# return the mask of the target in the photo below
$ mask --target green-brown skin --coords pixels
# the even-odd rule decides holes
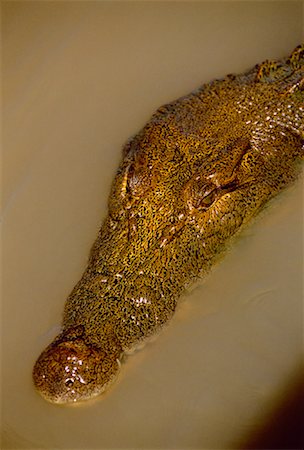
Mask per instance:
[[[53,403],[72,403],[98,396],[116,377],[123,354],[132,351],[148,338],[156,334],[174,313],[179,296],[189,284],[206,273],[223,252],[232,237],[261,210],[265,203],[295,179],[300,171],[300,161],[304,154],[304,45],[296,48],[289,57],[277,62],[266,61],[243,75],[231,75],[203,86],[196,91],[158,109],[144,128],[126,144],[123,150],[123,158],[113,183],[109,201],[109,211],[92,249],[86,270],[65,303],[62,331],[38,358],[33,371],[34,383],[41,395]]]

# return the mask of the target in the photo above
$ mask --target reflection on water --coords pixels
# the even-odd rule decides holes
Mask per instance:
[[[4,66],[3,73],[5,112],[4,124],[3,225],[4,282],[3,295],[3,379],[2,392],[4,448],[227,448],[258,423],[262,412],[275,404],[277,388],[287,382],[299,359],[302,345],[301,327],[302,225],[302,186],[300,182],[280,198],[246,231],[232,250],[206,281],[189,294],[170,324],[158,339],[128,359],[115,386],[99,400],[77,408],[58,407],[45,402],[33,389],[31,374],[33,364],[42,349],[52,338],[60,324],[64,300],[83,271],[89,249],[105,211],[110,184],[120,159],[122,144],[143,125],[158,106],[190,91],[206,81],[233,71],[241,71],[266,58],[285,56],[301,39],[301,2],[191,3],[5,2],[4,7]]]

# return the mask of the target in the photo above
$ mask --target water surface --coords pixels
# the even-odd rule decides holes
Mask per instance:
[[[81,274],[101,220],[105,215],[110,185],[121,157],[121,148],[125,141],[142,127],[157,107],[189,92],[203,83],[231,72],[240,72],[267,58],[286,56],[303,38],[302,2],[82,2],[3,2],[3,49],[4,125],[2,234],[3,238],[3,275],[2,422],[3,448],[230,448],[261,423],[291,381],[300,361],[302,349],[302,220],[303,184],[299,182],[274,203],[243,235],[224,260],[202,284],[188,294],[169,326],[156,341],[128,359],[115,386],[98,401],[78,407],[59,407],[47,403],[34,391],[31,378],[32,366],[39,353],[57,332],[65,299]]]

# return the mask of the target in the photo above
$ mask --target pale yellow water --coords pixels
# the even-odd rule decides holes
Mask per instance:
[[[76,407],[59,407],[47,403],[34,391],[31,378],[32,366],[39,353],[57,332],[65,299],[84,268],[89,249],[105,212],[109,188],[119,162],[123,143],[143,126],[157,107],[189,92],[203,83],[231,72],[242,72],[263,59],[286,56],[303,38],[303,2],[267,2],[3,2],[3,84],[4,88],[2,210],[3,277],[2,300],[2,448],[88,449],[133,448],[177,448],[222,449],[233,448],[259,425],[292,381],[302,358],[303,183],[299,182],[275,202],[247,231],[207,280],[188,295],[168,327],[158,339],[128,359],[115,386],[99,400]]]

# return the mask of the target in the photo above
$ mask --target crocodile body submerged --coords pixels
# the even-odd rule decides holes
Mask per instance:
[[[147,124],[123,149],[123,158],[113,183],[109,201],[109,211],[91,251],[88,265],[80,281],[76,284],[65,305],[62,331],[40,356],[34,367],[33,376],[36,387],[47,400],[56,403],[66,403],[89,399],[103,392],[113,381],[118,371],[123,354],[131,351],[160,330],[173,314],[179,297],[187,285],[206,273],[225,249],[231,238],[253,217],[260,211],[266,202],[294,180],[300,172],[300,162],[304,154],[304,45],[297,47],[289,57],[275,62],[266,61],[241,75],[231,75],[203,86],[194,92],[158,109]]]

